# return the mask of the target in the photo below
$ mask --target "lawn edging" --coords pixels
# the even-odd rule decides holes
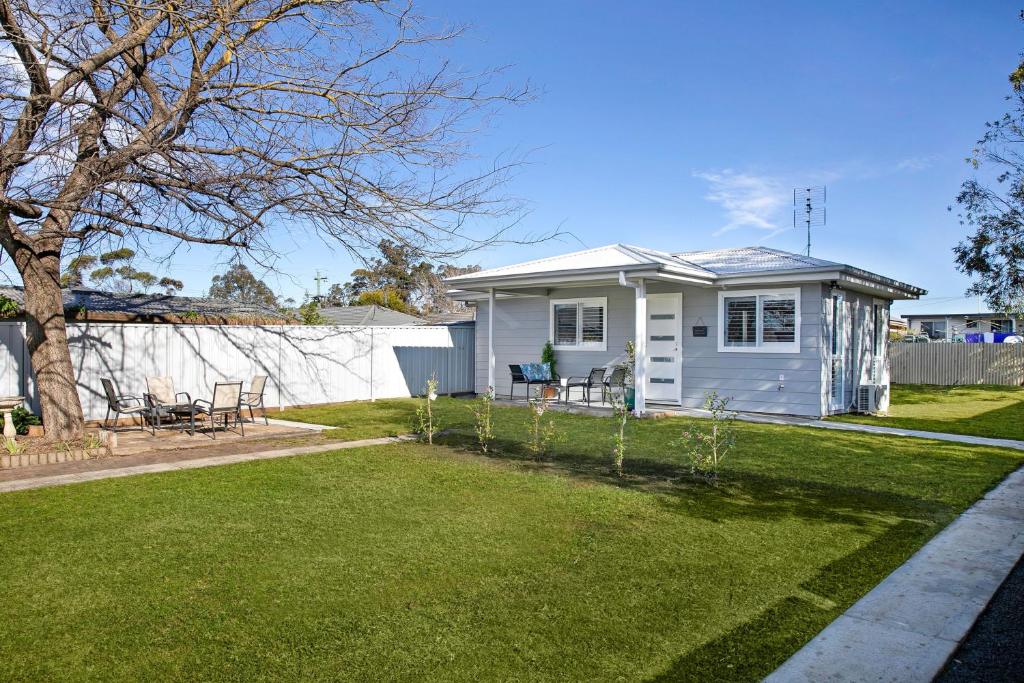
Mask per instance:
[[[203,457],[185,460],[154,463],[57,475],[43,476],[0,482],[0,494],[16,491],[49,487],[113,478],[118,478],[138,475],[194,469],[254,461],[326,452],[416,440],[415,436],[405,435],[310,445],[306,445],[266,451]]]
[[[931,681],[943,668],[1024,553],[1024,468],[1017,469],[821,632],[764,680],[773,683],[831,680]]]

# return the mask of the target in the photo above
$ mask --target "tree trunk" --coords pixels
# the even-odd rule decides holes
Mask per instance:
[[[65,440],[81,437],[84,431],[84,419],[68,344],[61,289],[59,284],[60,262],[59,247],[56,252],[48,251],[42,254],[21,252],[16,260],[23,279],[25,295],[25,312],[27,316],[27,344],[40,400],[42,419],[47,437],[58,440]]]

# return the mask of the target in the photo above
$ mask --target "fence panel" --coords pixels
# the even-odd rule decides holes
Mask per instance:
[[[965,344],[943,343],[913,344],[896,342],[889,346],[892,383],[934,384],[939,385],[995,384],[1019,386],[1024,384],[1024,344]]]
[[[430,375],[437,374],[441,393],[473,392],[474,332],[472,326],[448,327],[232,326],[73,323],[68,325],[69,343],[83,410],[88,419],[103,418],[106,406],[99,379],[110,377],[125,394],[140,395],[145,389],[145,376],[170,375],[178,391],[187,391],[195,398],[210,398],[214,382],[233,379],[247,382],[253,375],[264,374],[270,377],[265,396],[267,406],[286,406],[420,395]],[[0,395],[25,394],[33,410],[38,411],[38,402],[24,340],[23,323],[0,323]]]

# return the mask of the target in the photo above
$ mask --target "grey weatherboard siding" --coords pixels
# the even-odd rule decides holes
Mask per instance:
[[[801,349],[795,354],[719,352],[717,348],[718,288],[691,287],[651,282],[647,293],[683,292],[682,375],[682,406],[700,408],[708,391],[732,398],[731,407],[736,410],[814,416],[821,415],[827,391],[822,342],[825,291],[821,283],[796,285],[774,284],[749,289],[801,287]],[[499,396],[508,396],[510,382],[508,364],[539,361],[542,346],[549,337],[549,298],[606,297],[608,301],[607,351],[556,351],[559,375],[585,375],[593,367],[610,366],[623,361],[625,341],[633,338],[635,294],[632,288],[617,286],[557,288],[546,297],[499,299],[496,303],[495,331],[496,389]],[[486,391],[488,361],[487,356],[488,304],[479,301],[476,329],[476,385],[478,393]],[[693,337],[691,328],[696,325],[708,326],[707,338]],[[783,390],[779,389],[779,374],[785,375]],[[524,388],[519,385],[516,396],[522,396]]]

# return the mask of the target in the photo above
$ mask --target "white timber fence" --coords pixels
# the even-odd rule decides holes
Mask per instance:
[[[72,323],[68,325],[69,344],[80,397],[86,419],[102,419],[107,410],[100,379],[110,377],[121,394],[139,396],[146,391],[145,377],[167,375],[173,379],[176,391],[188,392],[192,398],[210,399],[216,381],[243,380],[245,389],[254,375],[269,376],[264,400],[268,408],[423,395],[428,378],[436,374],[442,395],[474,391],[474,329],[472,325],[387,327],[138,324]],[[24,395],[31,410],[39,412],[38,397],[25,343],[25,323],[0,323],[0,396]]]
[[[1024,344],[904,343],[897,342],[889,345],[889,354],[892,383],[951,385],[991,384],[1020,386],[1024,383]]]

